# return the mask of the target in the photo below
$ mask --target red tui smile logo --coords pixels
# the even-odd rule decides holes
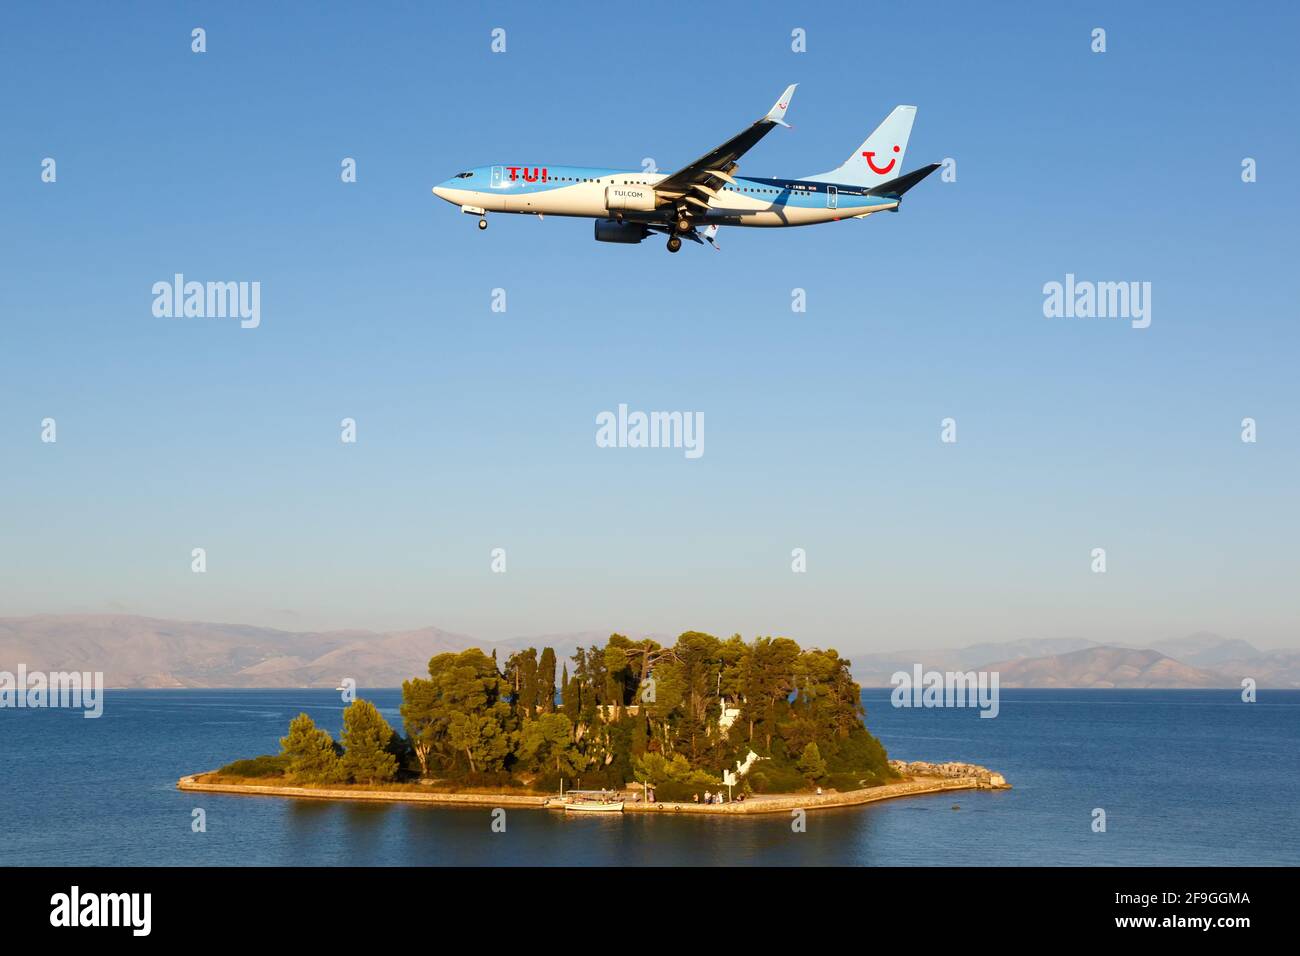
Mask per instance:
[[[884,174],[889,172],[894,168],[897,158],[893,156],[886,165],[878,168],[873,160],[876,154],[874,151],[865,151],[863,154],[870,169],[877,174]],[[894,153],[900,152],[900,146],[896,145],[892,147]]]

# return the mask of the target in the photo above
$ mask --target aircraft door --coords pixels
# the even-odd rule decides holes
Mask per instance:
[[[500,166],[493,166],[491,169],[491,188],[498,189],[502,187],[504,178],[504,167]]]
[[[837,188],[830,184],[827,188],[827,208],[832,209],[837,209],[838,197]]]

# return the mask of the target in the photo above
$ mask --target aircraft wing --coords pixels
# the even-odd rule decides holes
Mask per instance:
[[[756,144],[776,125],[789,126],[783,119],[797,84],[791,84],[768,113],[753,124],[727,141],[656,184],[654,189],[662,201],[685,198],[690,204],[705,208],[724,182],[731,182],[730,172],[734,169],[739,158]]]

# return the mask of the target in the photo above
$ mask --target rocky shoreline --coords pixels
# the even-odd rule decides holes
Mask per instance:
[[[986,789],[1010,789],[1009,785],[1001,774],[979,765],[957,762],[950,762],[937,764],[921,761],[910,762],[890,759],[889,764],[892,769],[906,777],[926,776],[949,779],[974,778]]]

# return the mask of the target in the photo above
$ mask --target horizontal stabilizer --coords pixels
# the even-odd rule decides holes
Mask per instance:
[[[894,197],[900,197],[940,167],[942,164],[935,163],[918,169],[914,171],[867,190],[866,195],[871,196]]]

